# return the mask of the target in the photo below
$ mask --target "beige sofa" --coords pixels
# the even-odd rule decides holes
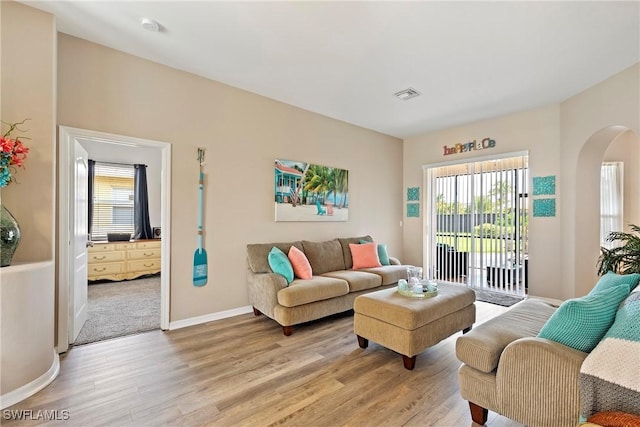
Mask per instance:
[[[398,279],[407,278],[406,265],[402,265],[397,258],[389,257],[392,265],[366,269],[352,270],[353,264],[349,243],[359,244],[361,240],[373,241],[370,235],[361,237],[339,238],[322,242],[305,241],[247,244],[247,272],[249,300],[256,315],[263,314],[272,319],[282,326],[284,335],[291,335],[293,326],[353,309],[354,300],[358,295],[397,285]],[[287,253],[292,245],[304,252],[312,267],[313,275],[311,280],[294,279],[288,286],[284,277],[271,271],[268,261],[268,253],[274,246]]]
[[[536,337],[547,320],[557,310],[557,305],[538,299],[527,299],[514,306],[508,311],[476,327],[467,334],[458,338],[456,344],[456,355],[463,363],[459,370],[460,393],[464,399],[469,401],[473,421],[481,425],[486,422],[488,409],[531,427],[576,426],[579,418],[580,408],[579,378],[580,368],[588,354],[556,342]]]

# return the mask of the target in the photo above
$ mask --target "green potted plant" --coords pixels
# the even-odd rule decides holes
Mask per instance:
[[[640,227],[632,224],[631,226],[632,233],[620,232],[611,232],[607,238],[607,241],[612,242],[619,241],[621,245],[608,249],[601,246],[601,254],[597,263],[598,275],[601,276],[610,271],[616,272],[622,274],[627,274],[640,273]]]

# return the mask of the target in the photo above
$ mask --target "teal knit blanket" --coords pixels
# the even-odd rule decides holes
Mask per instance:
[[[586,418],[595,413],[605,411],[619,411],[636,414],[640,414],[640,289],[636,288],[622,304],[618,309],[614,323],[603,338],[582,364],[579,377],[581,401],[581,415]]]

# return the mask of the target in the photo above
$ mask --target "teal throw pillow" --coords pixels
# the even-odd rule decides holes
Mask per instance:
[[[378,255],[380,262],[383,266],[390,265],[391,265],[388,254],[387,249],[387,245],[385,244],[379,244],[378,242],[377,247]]]
[[[603,337],[614,322],[616,313],[620,304],[629,294],[630,290],[628,285],[621,285],[590,294],[585,297],[565,300],[547,321],[539,333],[538,337],[552,340],[584,352],[591,352]]]
[[[610,271],[608,272],[600,278],[594,287],[590,292],[590,294],[621,285],[628,285],[632,291],[637,285],[640,281],[640,274],[637,273],[631,274],[620,275]]]
[[[386,244],[383,244],[377,243],[377,251],[379,260],[381,265],[383,266],[387,265],[391,265],[389,258]],[[373,243],[370,241],[364,240],[360,240],[360,244]]]
[[[293,268],[289,259],[287,255],[279,249],[277,247],[273,247],[268,255],[268,262],[270,267],[273,272],[284,276],[287,281],[287,284],[289,284],[293,281],[294,277],[294,273]]]

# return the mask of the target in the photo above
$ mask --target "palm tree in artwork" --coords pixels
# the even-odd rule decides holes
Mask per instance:
[[[305,181],[304,190],[310,191],[322,196],[323,200],[324,200],[327,194],[331,191],[333,187],[330,175],[330,168],[317,165],[311,165],[308,170],[307,174],[307,178]]]
[[[306,163],[304,168],[302,171],[296,164],[294,168],[302,173],[302,175],[291,195],[291,203],[294,208],[297,204],[301,202],[301,194],[300,194],[308,169],[309,171],[310,164]]]
[[[348,171],[344,169],[335,169],[335,182],[336,192],[340,192],[342,196],[341,207],[345,208],[347,203],[348,181]],[[334,203],[337,207],[339,203]],[[335,202],[335,197],[333,201]]]

